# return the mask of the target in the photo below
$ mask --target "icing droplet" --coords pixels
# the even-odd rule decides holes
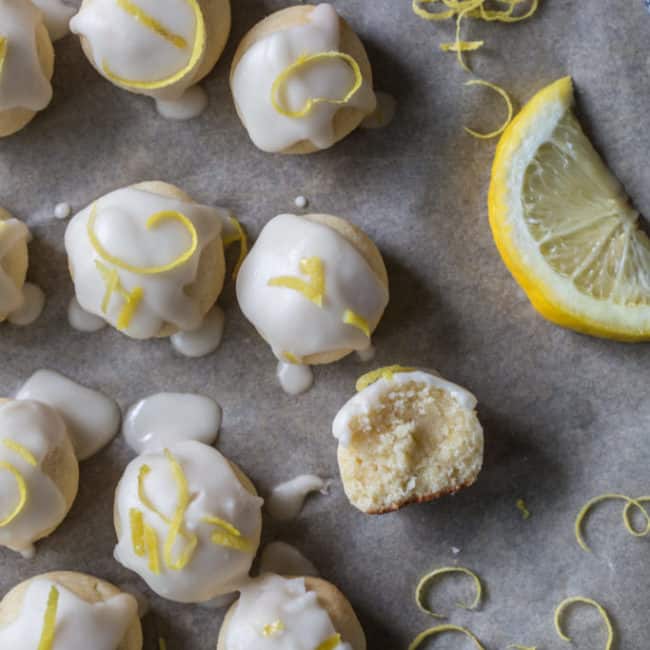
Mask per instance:
[[[180,354],[187,357],[196,358],[205,356],[215,351],[219,346],[222,340],[224,324],[224,313],[220,307],[214,306],[205,317],[203,322],[198,329],[191,331],[182,331],[174,334],[169,338],[174,349]]]
[[[279,361],[277,367],[277,376],[283,390],[287,393],[293,395],[298,395],[308,390],[313,385],[313,374],[311,368],[307,365],[294,364],[283,361]]]
[[[55,218],[62,220],[67,219],[70,215],[72,211],[71,207],[67,202],[63,202],[57,204],[54,209],[54,214]]]
[[[291,545],[281,541],[276,541],[265,546],[261,553],[259,569],[261,573],[273,573],[285,576],[318,576],[319,572],[310,560],[307,559],[298,549]]]
[[[357,351],[357,355],[360,361],[364,362],[368,362],[374,359],[376,353],[376,349],[373,345],[369,345],[367,348]]]
[[[361,123],[361,128],[372,129],[384,128],[392,122],[396,111],[397,102],[393,96],[381,91],[376,92],[377,104],[375,111],[366,117]]]
[[[210,398],[194,394],[170,393],[158,393],[142,400],[130,407],[125,416],[122,432],[128,445],[139,454],[146,452],[158,451],[185,440],[194,440],[210,445],[216,441],[221,421],[221,407]]]
[[[30,545],[25,547],[19,550],[20,555],[25,559],[30,560],[34,558],[36,553],[35,544]]]
[[[65,422],[78,458],[84,460],[95,454],[113,438],[119,429],[120,419],[120,409],[115,401],[101,393],[81,385],[54,371],[44,369],[38,371],[28,379],[18,392],[17,400],[34,400],[50,406],[59,411]]]
[[[170,120],[188,120],[198,117],[206,108],[208,104],[208,96],[204,89],[199,85],[195,85],[186,90],[180,98],[173,100],[156,99],[156,108],[159,114],[163,117]]]
[[[288,521],[297,517],[302,509],[305,500],[309,493],[316,491],[322,491],[325,487],[325,482],[319,477],[315,475],[301,475],[282,483],[274,487],[269,495],[265,505],[268,512],[274,519],[281,521]]]
[[[31,324],[37,320],[41,314],[45,303],[45,296],[42,290],[37,286],[28,282],[23,285],[23,303],[20,308],[10,314],[6,319],[12,324],[18,326],[26,326]]]
[[[295,198],[294,203],[296,207],[300,209],[304,209],[308,206],[309,202],[307,198],[301,195]]]
[[[70,326],[75,329],[82,332],[95,332],[107,327],[106,321],[100,317],[85,310],[80,306],[75,296],[70,301],[67,314]]]

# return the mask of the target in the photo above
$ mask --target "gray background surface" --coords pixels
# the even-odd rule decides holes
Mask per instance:
[[[62,243],[66,223],[51,219],[54,204],[66,200],[77,210],[111,189],[157,177],[177,184],[200,200],[233,209],[254,238],[266,221],[278,213],[293,210],[293,197],[304,193],[314,211],[340,214],[363,226],[384,252],[392,288],[391,302],[376,335],[377,363],[431,366],[475,392],[486,434],[485,468],[475,486],[454,497],[380,517],[363,516],[348,505],[337,479],[329,496],[311,499],[299,520],[285,527],[267,524],[264,537],[294,543],[349,596],[364,625],[371,650],[404,649],[415,634],[434,622],[416,610],[411,593],[419,576],[431,568],[456,561],[479,572],[488,586],[481,612],[453,611],[452,621],[469,625],[492,650],[513,643],[562,648],[552,629],[552,609],[565,596],[583,594],[600,599],[614,615],[620,648],[646,650],[650,633],[650,583],[649,540],[633,540],[620,525],[618,506],[604,506],[589,527],[594,556],[581,552],[573,538],[573,517],[588,497],[611,490],[648,494],[650,400],[646,399],[650,347],[597,340],[557,328],[536,315],[500,261],[487,224],[486,193],[494,145],[465,136],[461,124],[488,129],[501,119],[502,104],[487,90],[462,87],[467,75],[436,46],[452,39],[453,24],[430,24],[413,16],[409,0],[351,0],[333,2],[367,43],[378,87],[398,98],[398,115],[387,130],[357,132],[331,150],[304,158],[273,156],[256,151],[236,117],[227,86],[228,65],[238,40],[257,20],[287,3],[265,0],[236,1],[233,29],[226,53],[206,82],[211,106],[201,118],[184,124],[159,118],[150,100],[118,90],[94,73],[73,37],[58,43],[54,103],[25,130],[0,142],[0,203],[32,227],[30,278],[46,290],[48,301],[43,318],[30,328],[0,327],[0,394],[12,394],[34,370],[47,366],[116,397],[123,408],[142,397],[161,390],[196,391],[216,398],[225,410],[219,448],[247,471],[263,494],[275,483],[307,471],[338,478],[330,422],[366,367],[353,358],[316,370],[316,387],[299,398],[284,395],[275,381],[273,355],[241,316],[230,284],[220,301],[228,317],[223,345],[214,355],[197,361],[177,357],[166,341],[134,342],[111,330],[89,335],[74,332],[66,322],[66,306],[72,294]],[[641,210],[650,211],[647,153],[650,148],[649,18],[642,2],[543,0],[535,19],[515,25],[472,24],[469,38],[486,38],[486,47],[470,58],[477,75],[506,86],[520,105],[538,89],[565,73],[574,76],[582,122]],[[114,540],[111,518],[113,489],[131,454],[119,437],[104,452],[82,464],[80,494],[67,520],[50,538],[40,543],[33,562],[0,549],[0,594],[22,579],[50,570],[69,569],[90,572],[119,584],[144,585],[112,559]],[[152,614],[145,620],[146,648],[154,648],[155,625],[173,650],[213,649],[222,613],[151,598]],[[570,619],[582,650],[604,648],[604,633],[589,610]],[[470,648],[461,638],[438,639],[435,648]],[[449,584],[436,601],[449,610],[457,595]],[[534,516],[524,522],[514,503],[523,496]]]

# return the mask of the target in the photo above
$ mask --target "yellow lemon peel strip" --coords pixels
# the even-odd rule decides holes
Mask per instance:
[[[452,43],[444,43],[439,46],[441,50],[445,52],[470,51],[474,51],[480,49],[484,45],[484,41],[460,41]]]
[[[476,636],[468,629],[460,626],[449,624],[445,624],[429,628],[417,635],[408,647],[408,650],[415,650],[426,640],[430,637],[440,634],[450,632],[455,632],[463,634],[472,641],[473,641],[478,650],[485,650],[484,647]]]
[[[640,502],[645,501],[647,497],[642,497],[640,501],[622,494],[614,493],[608,493],[593,498],[586,503],[579,512],[575,520],[574,531],[576,540],[582,549],[587,552],[592,552],[585,540],[582,531],[582,525],[585,518],[593,507],[602,502],[610,500],[618,500],[626,502],[626,507],[623,513],[623,520],[626,527],[631,534],[641,537],[650,533],[650,516]],[[630,508],[637,507],[643,514],[647,520],[646,532],[638,535],[632,526],[630,518]]]
[[[626,505],[623,512],[623,520],[626,528],[630,534],[636,537],[644,537],[650,534],[650,515],[645,508],[639,507],[641,503],[646,503],[650,502],[650,496],[642,496],[629,501]],[[634,526],[631,519],[631,510],[634,508],[640,509],[646,522],[645,529],[641,531],[637,530]]]
[[[346,309],[343,315],[342,321],[346,324],[348,324],[360,330],[364,333],[366,337],[370,338],[371,334],[369,325],[367,320],[352,310]]]
[[[158,549],[158,538],[154,529],[145,524],[144,527],[144,542],[148,558],[148,567],[150,571],[156,575],[160,575],[160,565]]]
[[[18,502],[12,512],[6,517],[0,520],[0,527],[3,527],[9,524],[21,513],[25,506],[28,498],[28,489],[24,477],[14,465],[4,461],[0,461],[0,470],[3,469],[11,473],[15,480],[18,488],[19,496]]]
[[[50,650],[53,646],[56,628],[56,619],[58,607],[59,595],[59,591],[54,585],[50,589],[47,601],[46,608],[43,620],[43,625],[37,650]]]
[[[406,367],[398,365],[393,365],[391,366],[382,367],[364,374],[360,377],[358,379],[355,387],[357,392],[359,392],[382,378],[386,379],[390,381],[395,374],[415,371],[416,369],[412,367]]]
[[[457,60],[461,67],[468,72],[471,72],[471,70],[465,61],[463,54],[465,50],[479,49],[480,45],[477,47],[470,47],[468,42],[461,40],[461,28],[462,20],[472,11],[480,6],[485,0],[475,0],[475,1],[459,12],[456,19],[456,28],[455,41],[449,49],[448,51],[454,51],[456,54]]]
[[[463,127],[466,132],[476,138],[481,139],[490,139],[498,136],[505,130],[512,120],[513,114],[513,107],[512,102],[508,94],[504,89],[497,85],[487,81],[479,79],[473,79],[465,83],[465,85],[481,85],[490,88],[499,94],[505,101],[507,108],[507,117],[503,124],[497,129],[488,133],[481,133],[467,127]]]
[[[567,642],[572,642],[572,638],[565,634],[562,628],[561,619],[564,610],[574,604],[584,604],[594,607],[598,612],[605,623],[608,635],[605,647],[605,650],[611,650],[614,640],[614,632],[610,617],[604,607],[594,600],[579,596],[568,598],[561,602],[556,609],[554,620],[556,630],[561,639]]]
[[[180,35],[173,33],[152,16],[147,13],[140,7],[130,0],[116,0],[118,6],[137,20],[150,30],[156,33],[175,47],[182,49],[186,48],[188,44],[185,38]]]
[[[263,627],[262,634],[265,637],[270,637],[276,634],[285,630],[285,626],[282,620],[278,619],[269,624],[265,624]]]
[[[234,280],[237,276],[241,265],[249,250],[248,244],[248,240],[246,232],[241,224],[234,216],[230,216],[230,220],[236,232],[233,234],[223,238],[223,243],[224,247],[227,247],[233,243],[240,242],[240,246],[239,255],[232,274]]]
[[[511,644],[507,646],[507,648],[511,648],[514,650],[537,650],[537,646],[526,646],[518,644]]]
[[[106,59],[102,63],[103,72],[106,77],[115,83],[123,86],[145,90],[155,90],[171,86],[184,78],[194,70],[199,64],[204,54],[206,47],[206,30],[204,17],[200,6],[198,0],[186,0],[192,9],[195,17],[195,36],[190,57],[186,65],[174,74],[159,80],[151,81],[144,81],[128,79],[119,75],[112,71]],[[146,23],[143,23],[150,28],[152,27]]]
[[[284,352],[282,355],[285,359],[288,362],[295,365],[301,365],[301,360],[295,355],[290,352]]]
[[[425,20],[434,21],[443,21],[451,18],[457,13],[454,9],[437,12],[432,12],[425,9],[422,5],[435,4],[439,2],[439,0],[412,0],[412,9],[414,13]]]
[[[14,452],[20,456],[31,466],[35,467],[39,464],[36,459],[32,453],[27,448],[11,439],[3,439],[2,444],[7,448]]]
[[[5,37],[0,37],[0,77],[1,79],[8,48],[8,39]]]
[[[302,258],[299,263],[300,272],[309,277],[309,282],[306,282],[300,278],[292,276],[279,276],[269,279],[267,285],[273,287],[281,287],[291,289],[303,294],[309,300],[318,306],[322,308],[325,289],[325,281],[324,266],[322,260],[317,257],[312,257],[308,258]]]
[[[301,118],[307,116],[317,104],[324,103],[339,105],[344,105],[348,103],[360,88],[363,82],[363,77],[358,63],[353,57],[346,53],[335,51],[329,51],[306,55],[301,55],[291,64],[284,69],[274,80],[271,89],[271,102],[275,110],[283,116],[291,118]],[[337,99],[322,97],[309,98],[301,109],[292,111],[281,104],[278,97],[283,84],[288,80],[295,71],[304,66],[318,61],[340,59],[349,65],[354,75],[354,82],[351,88],[343,98]]]
[[[442,575],[454,573],[460,573],[471,577],[474,581],[476,593],[474,600],[470,604],[457,603],[458,607],[469,610],[476,609],[480,603],[482,598],[482,584],[479,577],[472,571],[463,567],[452,567],[451,566],[437,569],[427,574],[421,578],[417,585],[415,593],[415,600],[419,609],[425,613],[437,619],[444,619],[445,616],[434,612],[424,604],[425,591],[434,579]]]
[[[482,20],[488,21],[496,21],[510,23],[520,22],[529,19],[538,10],[539,0],[533,0],[528,11],[521,15],[517,16],[511,15],[518,4],[522,4],[524,0],[509,0],[507,3],[506,0],[500,0],[509,5],[509,9],[502,11],[494,11],[486,10],[482,3],[480,7],[480,16]]]
[[[144,541],[144,524],[143,513],[136,508],[131,508],[129,511],[129,515],[131,534],[132,545],[135,554],[140,557],[144,557],[146,553],[146,549]]]
[[[188,542],[180,556],[177,560],[173,560],[173,549],[177,536],[181,534],[186,510],[190,502],[189,490],[186,478],[182,468],[180,464],[167,448],[164,452],[167,459],[170,462],[174,479],[177,484],[178,492],[178,498],[176,510],[172,518],[167,536],[164,543],[164,548],[163,552],[166,566],[171,569],[176,570],[182,570],[190,561],[198,542],[197,536],[193,534],[186,534]]]
[[[518,499],[516,502],[516,506],[517,508],[521,513],[524,520],[530,519],[531,515],[531,514],[527,507],[526,503],[525,503],[524,499]]]
[[[212,516],[206,516],[200,520],[218,528],[211,534],[211,540],[214,544],[230,548],[244,552],[253,552],[255,546],[253,542],[243,536],[241,532],[233,525],[220,517]]]
[[[190,246],[181,254],[169,263],[164,265],[144,267],[133,265],[112,254],[103,247],[94,230],[97,217],[97,205],[95,202],[92,207],[87,226],[88,237],[93,248],[102,259],[118,268],[139,275],[156,275],[171,271],[186,263],[195,253],[198,246],[198,236],[194,224],[182,213],[170,210],[154,213],[147,219],[146,226],[147,230],[154,228],[161,222],[172,220],[177,221],[183,225],[190,235],[191,241]]]
[[[342,639],[340,634],[335,634],[330,637],[321,643],[317,646],[316,650],[334,650],[342,643]]]
[[[121,283],[118,273],[115,269],[111,269],[98,260],[95,260],[95,265],[102,278],[106,285],[106,289],[101,306],[102,312],[106,315],[113,292],[116,292],[124,299],[124,304],[118,315],[117,326],[118,330],[126,330],[129,326],[144,296],[144,290],[140,287],[136,287],[132,292],[128,292]]]

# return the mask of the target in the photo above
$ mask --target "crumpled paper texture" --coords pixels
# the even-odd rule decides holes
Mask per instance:
[[[398,99],[396,120],[385,130],[358,131],[328,151],[306,157],[271,156],[254,149],[235,113],[227,84],[229,62],[239,39],[258,19],[286,5],[276,0],[234,2],[234,27],[225,55],[205,83],[211,105],[201,118],[180,124],[159,118],[151,100],[121,91],[99,77],[84,58],[74,36],[58,43],[54,103],[23,132],[0,142],[0,202],[32,228],[30,279],[44,288],[48,301],[43,317],[29,329],[0,325],[0,394],[10,395],[39,367],[53,368],[117,398],[123,409],[143,396],[163,390],[197,392],[214,397],[225,409],[219,449],[241,465],[264,494],[277,482],[308,471],[334,480],[330,495],[311,497],[301,517],[291,525],[265,524],[265,540],[283,539],[296,545],[349,596],[363,623],[371,650],[397,650],[433,621],[417,610],[412,595],[418,577],[433,567],[457,563],[477,570],[487,585],[485,602],[477,613],[452,608],[465,587],[455,581],[434,593],[437,607],[450,613],[452,622],[469,625],[489,649],[515,643],[552,649],[564,646],[551,627],[554,607],[566,596],[581,594],[600,600],[613,613],[620,648],[647,648],[650,595],[649,540],[631,538],[620,524],[620,505],[604,505],[590,520],[588,535],[594,554],[583,553],[573,539],[574,515],[589,497],[614,489],[637,495],[649,493],[650,402],[647,393],[650,347],[593,339],[555,327],[536,314],[501,263],[487,224],[486,194],[495,142],[476,141],[462,131],[463,124],[488,131],[500,122],[504,106],[489,89],[463,87],[469,76],[437,45],[453,39],[453,23],[429,24],[412,14],[409,0],[337,0],[334,4],[361,35],[372,59],[376,86]],[[254,239],[266,221],[278,213],[294,211],[294,197],[305,194],[313,211],[343,215],[363,227],[382,248],[389,272],[393,298],[375,336],[377,358],[367,365],[353,357],[315,370],[315,388],[298,398],[284,395],[275,380],[274,356],[238,311],[231,283],[220,298],[227,320],[224,341],[218,352],[199,361],[177,357],[167,341],[135,342],[110,329],[94,334],[75,333],[66,322],[66,306],[73,293],[62,243],[66,223],[51,218],[55,203],[66,200],[77,210],[111,189],[146,179],[161,179],[177,184],[199,200],[233,209]],[[641,211],[650,212],[648,173],[650,85],[648,81],[650,17],[641,1],[586,2],[543,0],[534,19],[516,25],[465,23],[467,38],[485,38],[485,48],[467,57],[478,77],[506,86],[519,106],[544,85],[568,73],[576,80],[578,111],[584,126]],[[356,377],[371,367],[395,363],[433,367],[476,393],[486,436],[485,468],[475,486],[447,499],[380,517],[364,516],[348,505],[339,482],[330,422],[353,390]],[[158,635],[167,638],[169,650],[214,648],[223,611],[164,602],[113,560],[112,500],[114,487],[132,454],[119,437],[107,449],[81,466],[81,492],[67,520],[50,538],[40,543],[33,562],[0,549],[0,594],[27,577],[57,568],[84,571],[147,592],[153,610],[145,620],[146,648],[154,649]],[[587,609],[568,618],[579,649],[604,648],[604,631],[595,614]],[[436,649],[471,647],[458,637],[437,639]],[[525,522],[514,503],[524,498],[533,516]]]

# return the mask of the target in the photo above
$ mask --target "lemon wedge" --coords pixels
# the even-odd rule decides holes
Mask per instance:
[[[584,133],[572,110],[573,88],[571,78],[565,77],[548,86],[535,95],[511,123],[500,139],[493,165],[489,195],[489,217],[494,239],[505,264],[537,310],[551,322],[591,335],[629,341],[650,340],[650,239],[639,227],[639,214],[633,209],[620,184],[603,162]]]

